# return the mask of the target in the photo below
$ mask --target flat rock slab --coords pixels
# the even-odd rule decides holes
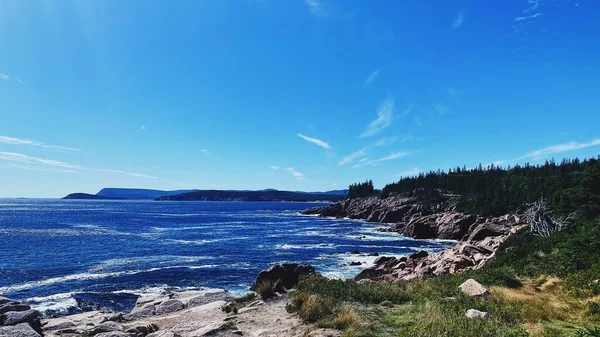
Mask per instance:
[[[469,309],[466,313],[466,317],[471,318],[475,318],[488,319],[490,316],[491,315],[487,312],[481,311],[474,309]]]
[[[22,323],[12,326],[8,326],[0,327],[0,337],[42,337],[26,323]]]

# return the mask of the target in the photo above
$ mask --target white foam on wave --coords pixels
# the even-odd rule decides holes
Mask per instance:
[[[111,259],[103,261],[97,265],[88,269],[88,272],[98,272],[109,271],[112,269],[123,269],[123,267],[134,266],[145,264],[156,265],[165,265],[175,263],[193,263],[211,259],[214,257],[200,256],[189,256],[167,255],[158,255],[156,256],[144,256],[123,258]]]
[[[143,270],[135,270],[104,273],[88,273],[90,272],[74,274],[58,277],[49,278],[44,280],[33,281],[20,284],[3,287],[0,287],[0,293],[6,293],[31,289],[72,281],[85,281],[133,275],[164,270],[184,268],[193,269],[213,268],[217,265],[208,265],[204,266],[172,266],[155,268],[151,268]]]
[[[331,243],[320,243],[318,244],[299,244],[301,245],[293,244],[280,244],[276,245],[276,248],[285,250],[292,249],[315,249],[319,248],[332,249],[337,247],[335,244]]]

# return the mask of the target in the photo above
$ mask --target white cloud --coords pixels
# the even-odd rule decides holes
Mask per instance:
[[[324,141],[319,139],[313,138],[308,137],[300,133],[298,133],[297,136],[309,142],[324,148],[326,149],[330,149],[331,148],[329,144],[328,143]]]
[[[55,145],[51,145],[36,141],[26,139],[22,139],[5,136],[0,136],[0,143],[14,145],[27,145],[39,147],[44,149],[53,150],[64,152],[69,151],[74,152],[78,152],[82,150],[70,147]]]
[[[322,1],[323,0],[304,0],[304,4],[307,6],[310,13],[315,16],[325,16],[327,15],[327,11],[326,7]]]
[[[26,155],[18,153],[8,152],[0,152],[0,160],[16,162],[28,164],[38,165],[42,164],[47,166],[64,168],[75,169],[81,169],[82,167],[78,165],[73,165],[65,162],[49,159],[45,159]]]
[[[585,143],[574,142],[574,141],[567,143],[548,146],[525,154],[522,156],[515,159],[502,160],[498,160],[493,162],[494,165],[502,165],[510,162],[514,162],[523,160],[530,159],[536,160],[548,157],[554,154],[577,150],[583,149],[595,146],[600,146],[600,138],[597,138]]]
[[[421,171],[419,168],[415,168],[399,173],[396,177],[396,178],[405,177],[417,176]]]
[[[552,154],[560,153],[570,151],[596,146],[600,145],[600,139],[595,139],[591,141],[586,143],[571,142],[563,144],[559,144],[550,146],[534,151],[527,153],[518,159],[528,159],[530,158],[537,159],[548,156]]]
[[[103,171],[113,173],[123,174],[136,177],[153,179],[157,179],[157,177],[143,174],[128,172],[119,170],[107,169],[100,169],[98,170]]]
[[[203,149],[200,151],[202,154],[209,155],[211,154],[211,151],[208,149]]]
[[[365,166],[377,166],[382,163],[388,161],[397,159],[411,155],[407,152],[395,152],[397,153],[392,153],[384,157],[379,158],[374,160],[369,160],[361,162],[360,163],[353,166],[353,168],[357,168]]]
[[[305,180],[304,174],[298,171],[293,167],[289,167],[284,169],[284,170],[288,171],[293,177],[299,180]]]
[[[0,73],[0,79],[7,81],[9,80],[10,76],[8,74]]]
[[[536,13],[533,13],[535,14],[521,16],[514,18],[515,23],[516,22],[519,22],[528,21],[536,18],[542,15],[542,13],[538,13],[540,12]]]
[[[140,128],[142,130],[146,130],[147,127],[145,125],[141,125]]]
[[[442,115],[447,113],[451,110],[444,104],[440,103],[436,103],[432,105],[432,107],[437,114]]]
[[[273,165],[269,167],[274,170],[278,170],[281,168],[278,166]]]
[[[378,134],[383,130],[391,125],[393,121],[394,105],[394,100],[389,94],[388,97],[381,102],[378,108],[377,113],[377,118],[367,125],[366,129],[360,134],[360,138],[364,138],[374,136]]]
[[[374,81],[382,69],[383,68],[379,68],[371,72],[367,78],[364,83],[364,86],[367,86]]]
[[[365,147],[343,158],[338,164],[339,166],[343,166],[347,164],[352,163],[354,160],[365,156],[367,148]]]
[[[452,28],[455,29],[460,28],[465,18],[465,12],[462,8],[460,11],[458,11],[452,24]]]

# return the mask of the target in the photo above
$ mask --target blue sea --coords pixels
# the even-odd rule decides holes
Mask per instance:
[[[122,311],[131,310],[138,296],[151,293],[212,288],[227,289],[238,294],[247,292],[258,272],[274,263],[293,262],[311,263],[322,275],[338,278],[350,278],[374,262],[376,258],[367,254],[376,252],[382,255],[404,255],[422,249],[435,252],[448,246],[450,242],[406,238],[396,234],[375,231],[380,225],[353,220],[324,218],[300,215],[299,211],[319,204],[312,203],[254,202],[181,202],[20,199],[0,199],[0,294],[27,302],[48,316],[56,316],[91,310]],[[350,261],[364,262],[363,266],[347,266]],[[362,255],[349,254],[358,249]]]

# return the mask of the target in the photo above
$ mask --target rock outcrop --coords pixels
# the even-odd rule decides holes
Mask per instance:
[[[494,259],[496,250],[509,236],[525,226],[519,223],[517,216],[504,216],[479,223],[477,222],[471,226],[473,230],[470,237],[481,238],[478,233],[486,232],[488,235],[479,240],[470,240],[459,242],[454,246],[438,253],[429,254],[423,250],[406,257],[395,257],[383,256],[374,261],[374,266],[364,270],[355,277],[357,281],[366,279],[376,281],[386,280],[391,281],[409,281],[449,274],[454,274],[481,268],[485,266]],[[492,227],[495,231],[487,231]]]
[[[316,275],[315,268],[310,265],[305,265],[294,263],[284,263],[280,264],[274,265],[267,269],[260,272],[250,290],[256,290],[259,285],[264,282],[269,282],[273,284],[280,279],[285,288],[290,289],[296,286],[301,279],[311,275]]]
[[[0,297],[0,337],[8,336],[17,337],[31,337],[40,336],[42,332],[40,317],[41,317],[40,313],[36,310],[32,310],[31,307],[23,303],[9,299],[4,297]]]

